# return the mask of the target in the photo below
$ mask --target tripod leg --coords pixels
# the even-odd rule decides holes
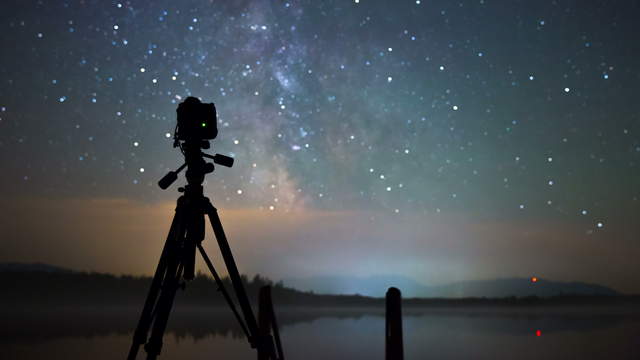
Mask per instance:
[[[195,268],[196,246],[200,244],[204,240],[205,234],[205,225],[204,212],[200,206],[192,206],[189,213],[186,216],[187,228],[186,239],[184,243],[184,256],[183,260],[184,270],[184,276],[185,280],[192,280],[195,276]]]
[[[162,340],[167,324],[168,320],[179,284],[182,275],[183,267],[178,261],[173,261],[168,267],[167,275],[162,285],[162,292],[157,304],[155,318],[149,339],[145,347],[147,354],[147,360],[155,360],[160,353],[163,344]]]
[[[244,287],[225,234],[216,209],[207,199],[204,207],[209,219],[221,251],[221,254],[225,263],[241,309],[243,313],[247,327],[251,336],[248,340],[254,348],[258,345],[258,328],[256,320]]]
[[[176,237],[180,227],[182,213],[177,209],[173,219],[167,239],[163,248],[159,262],[151,285],[137,326],[133,336],[133,341],[127,359],[132,360],[136,358],[140,346],[146,342],[149,329],[153,319],[153,310],[155,306],[158,295],[161,290],[161,285],[166,275],[166,271],[168,259],[174,251],[173,249]]]

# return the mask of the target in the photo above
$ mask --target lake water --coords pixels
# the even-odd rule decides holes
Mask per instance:
[[[493,308],[446,309],[405,309],[403,322],[405,359],[640,359],[640,311],[635,308]],[[131,340],[131,331],[137,320],[137,311],[126,311],[119,309],[102,309],[82,310],[60,309],[56,311],[16,311],[0,315],[0,359],[122,359],[126,357]],[[282,341],[287,359],[384,359],[384,313],[374,309],[285,309],[278,312]],[[256,355],[242,336],[240,330],[226,309],[204,310],[177,310],[172,315],[160,359],[255,359]],[[142,348],[137,358],[144,359],[146,354]]]

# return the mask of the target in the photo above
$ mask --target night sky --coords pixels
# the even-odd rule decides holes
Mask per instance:
[[[181,164],[181,153],[172,147],[176,105],[189,95],[217,104],[219,134],[210,151],[234,156],[236,163],[232,169],[220,167],[206,179],[205,191],[220,212],[241,271],[275,278],[327,275],[405,275],[427,284],[463,280],[537,276],[541,278],[595,282],[628,292],[640,292],[640,62],[639,22],[640,4],[634,1],[430,1],[42,1],[1,1],[0,156],[3,194],[1,223],[0,261],[44,262],[76,269],[135,274],[152,274],[172,215],[179,183],[163,192],[156,181]],[[210,236],[204,244],[214,254],[215,243]]]

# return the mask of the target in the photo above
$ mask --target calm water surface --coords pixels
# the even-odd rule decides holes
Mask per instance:
[[[625,308],[588,308],[527,309],[476,308],[472,309],[405,309],[404,324],[405,359],[640,359],[640,310]],[[63,309],[56,311],[20,311],[2,315],[2,327],[0,334],[0,359],[122,359],[126,357],[131,339],[131,329],[137,321],[137,312],[114,309],[72,310]],[[290,309],[279,312],[282,340],[287,359],[384,359],[384,319],[382,311],[362,309]],[[256,359],[255,352],[250,349],[239,328],[225,309],[209,310],[193,310],[177,310],[173,315],[160,359]],[[143,359],[145,354],[142,349],[138,358]]]

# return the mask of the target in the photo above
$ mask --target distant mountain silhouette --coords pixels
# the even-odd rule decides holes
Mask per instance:
[[[515,296],[520,297],[531,296],[546,297],[566,295],[621,295],[616,291],[603,285],[592,284],[581,282],[563,282],[540,279],[534,283],[530,279],[516,278],[459,282],[445,285],[430,287],[431,295],[426,295],[433,297],[450,297],[454,298],[465,297],[500,297]]]
[[[403,297],[441,298],[452,298],[485,297],[497,298],[513,296],[520,297],[532,296],[547,297],[565,295],[621,295],[616,291],[605,286],[580,282],[562,282],[540,279],[534,283],[530,279],[514,278],[457,282],[443,285],[429,286],[420,283],[408,277],[394,276],[350,277],[344,276],[319,276],[306,278],[289,278],[283,280],[284,285],[304,291],[312,291],[319,294],[357,294],[378,297],[385,292],[388,287],[395,286],[402,289]]]

